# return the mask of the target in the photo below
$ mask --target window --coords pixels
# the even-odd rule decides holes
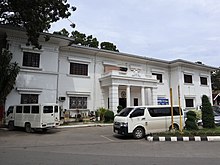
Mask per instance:
[[[70,97],[70,100],[69,105],[70,109],[87,109],[87,97]]]
[[[30,106],[24,106],[23,114],[24,113],[30,113]]]
[[[192,85],[192,75],[190,75],[184,74],[184,83],[191,83]]]
[[[201,86],[202,85],[208,85],[207,81],[207,77],[200,77]]]
[[[171,116],[171,107],[164,107],[160,108],[149,108],[149,112],[151,117],[160,117],[167,116]],[[179,115],[179,107],[173,107],[173,115],[175,116]]]
[[[38,94],[21,94],[21,104],[27,104],[38,103]]]
[[[144,116],[144,114],[145,108],[138,108],[133,111],[135,112],[132,112],[131,117],[135,117]]]
[[[193,107],[194,107],[194,99],[185,99],[185,103],[186,107],[190,107],[188,108]]]
[[[81,75],[88,76],[88,64],[84,64],[74,63],[70,63],[70,74],[77,75]]]
[[[39,114],[39,106],[32,106],[32,108],[31,113],[35,114]]]
[[[39,68],[40,58],[40,54],[38,53],[24,52],[23,53],[23,66],[31,67],[35,67]]]
[[[16,109],[16,113],[22,113],[22,106],[17,106]]]
[[[53,113],[53,106],[44,106],[43,109],[43,113]]]
[[[156,75],[157,81],[158,79],[160,83],[164,82],[162,80],[162,74],[154,73],[152,73],[152,75]]]
[[[55,113],[58,113],[58,106],[55,106]]]

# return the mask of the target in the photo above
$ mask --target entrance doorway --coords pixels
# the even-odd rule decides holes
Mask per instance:
[[[120,105],[124,108],[126,108],[126,98],[119,98],[119,105]]]

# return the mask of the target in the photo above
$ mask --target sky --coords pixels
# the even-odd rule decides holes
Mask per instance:
[[[73,12],[69,20],[65,19],[53,24],[50,30],[50,32],[62,30],[60,29],[65,28],[70,32],[76,30],[87,35],[92,35],[97,38],[100,43],[105,41],[114,43],[121,52],[130,54],[171,61],[172,60],[181,59],[193,62],[200,61],[206,65],[216,67],[220,67],[220,0],[111,0],[107,1],[101,0],[67,0],[72,6],[76,6],[77,10]],[[73,30],[69,25],[71,24],[70,20],[75,23],[76,26]]]

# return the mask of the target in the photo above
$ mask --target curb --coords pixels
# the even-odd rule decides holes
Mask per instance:
[[[76,128],[91,127],[100,127],[109,126],[113,126],[113,124],[81,124],[77,125],[69,125],[59,126],[57,127],[58,129],[63,128]]]
[[[146,139],[148,141],[157,141],[161,142],[168,141],[174,142],[181,141],[209,141],[220,142],[220,136],[207,136],[199,137],[201,136],[187,137],[159,137],[147,136]]]

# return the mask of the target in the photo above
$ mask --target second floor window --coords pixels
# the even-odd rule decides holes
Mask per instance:
[[[200,77],[200,81],[201,85],[208,85],[207,81],[207,77]]]
[[[21,104],[35,104],[33,103],[37,104],[38,102],[38,96],[40,95],[36,94],[21,94]]]
[[[27,52],[23,52],[23,64],[21,65],[29,67],[35,67],[39,68],[40,60],[40,54],[38,53]]]
[[[88,64],[84,64],[74,63],[70,63],[70,74],[77,75],[89,76],[88,75]]]
[[[192,75],[186,74],[184,74],[184,83],[188,83],[192,84]]]
[[[157,81],[158,79],[161,84],[163,82],[162,78],[162,74],[154,73],[152,73],[152,75],[156,75]]]

